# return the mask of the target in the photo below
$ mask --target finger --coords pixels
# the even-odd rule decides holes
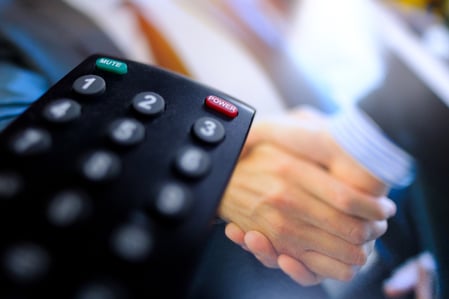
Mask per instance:
[[[379,198],[363,193],[333,177],[324,169],[309,161],[298,158],[273,145],[264,144],[255,148],[249,160],[254,160],[261,163],[253,163],[254,173],[270,173],[280,178],[289,183],[294,187],[305,190],[313,196],[319,199],[333,207],[347,214],[370,220],[383,220],[390,217],[396,213],[396,206],[392,201],[386,198]],[[272,157],[276,157],[276,163],[273,163]],[[264,163],[268,156],[270,160]],[[259,184],[259,188],[264,187]]]
[[[356,189],[349,186],[336,179],[323,169],[318,167],[314,164],[301,159],[292,159],[291,166],[283,169],[285,177],[292,179],[297,185],[302,187],[312,195],[320,199],[335,208],[347,214],[370,220],[383,220],[393,216],[396,212],[396,206],[393,201],[385,197],[377,198],[361,192]]]
[[[301,256],[301,262],[311,271],[317,275],[324,277],[338,280],[343,281],[351,281],[360,269],[360,267],[346,264],[325,255],[320,254],[312,251],[309,251]]]
[[[433,297],[433,277],[432,272],[428,271],[430,270],[425,267],[426,266],[419,263],[418,268],[418,283],[415,290],[416,295],[416,299],[432,299]]]
[[[298,230],[295,226],[289,228],[287,224],[275,231],[275,236],[268,235],[269,240],[277,240],[274,244],[276,251],[280,254],[286,254],[302,261],[304,253],[309,251],[318,253],[327,256],[331,259],[337,260],[344,264],[362,266],[367,262],[370,252],[371,254],[374,241],[368,243],[363,245],[355,245],[315,227],[302,224]]]
[[[244,231],[240,229],[237,225],[233,223],[230,223],[226,225],[225,230],[225,235],[232,241],[237,244],[241,246],[246,250],[248,249],[245,244],[244,239],[244,235],[245,235]]]
[[[418,282],[418,277],[417,264],[416,259],[408,262],[399,268],[394,272],[392,276],[385,281],[383,286],[383,290],[386,295],[391,298],[395,298],[409,293],[413,290]]]
[[[386,232],[387,228],[387,221],[367,221],[358,217],[352,216],[334,208],[326,203],[319,200],[300,189],[296,189],[289,203],[286,203],[286,201],[280,202],[277,208],[283,210],[285,214],[295,213],[294,217],[332,234],[350,243],[357,245],[361,245],[378,238]]]
[[[233,176],[230,183],[234,188],[228,189],[220,208],[220,217],[232,222],[238,221],[238,226],[245,231],[254,230],[261,232],[271,240],[278,253],[284,253],[297,258],[301,255],[301,250],[313,250],[340,260],[345,263],[359,265],[365,263],[368,255],[365,249],[358,245],[365,242],[349,242],[329,232],[334,226],[339,228],[343,234],[351,235],[358,231],[364,231],[364,226],[360,229],[351,229],[359,224],[352,222],[346,228],[342,222],[345,218],[336,215],[331,223],[320,214],[321,207],[310,208],[305,205],[301,199],[301,194],[289,190],[291,185],[296,189],[303,190],[299,184],[290,184],[285,188],[287,178],[280,181],[272,178],[277,177],[270,168],[277,163],[280,168],[297,167],[290,155],[286,158],[285,152],[272,146],[264,145],[258,147],[237,169],[238,176]],[[312,225],[299,216],[303,213],[312,213],[313,208],[315,211],[312,217],[318,217],[322,223],[322,228]],[[266,161],[266,157],[273,157],[273,153],[277,158],[276,163],[252,163],[254,161]],[[364,237],[370,234],[360,233]],[[252,167],[245,169],[247,164]]]
[[[379,196],[386,193],[388,187],[363,167],[338,145],[335,140],[329,133],[320,116],[310,116],[315,113],[302,112],[300,117],[294,117],[298,113],[293,113],[293,117],[286,116],[280,121],[267,121],[259,123],[253,126],[249,139],[252,144],[270,143],[278,146],[298,157],[304,158],[314,162],[330,170],[336,177],[360,190]]]
[[[321,282],[321,278],[316,275],[307,268],[304,264],[299,261],[294,259],[287,255],[280,255],[278,259],[278,264],[281,269],[285,273],[293,280],[299,284],[306,286],[310,286],[315,285]]]
[[[278,255],[270,241],[262,233],[255,231],[250,231],[245,234],[244,240],[245,244],[249,251],[253,253],[259,261],[261,261],[266,267],[273,268],[278,268],[277,259]]]

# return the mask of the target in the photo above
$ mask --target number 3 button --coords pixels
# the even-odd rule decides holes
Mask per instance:
[[[222,141],[225,136],[225,130],[222,124],[217,120],[213,118],[209,117],[202,117],[195,122],[193,126],[193,134],[198,138],[203,141],[207,143],[214,144]]]

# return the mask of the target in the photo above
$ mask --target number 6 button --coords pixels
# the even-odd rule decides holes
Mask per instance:
[[[193,126],[193,134],[198,138],[203,141],[207,143],[214,144],[220,142],[225,136],[225,130],[222,124],[217,120],[213,118],[209,117],[202,117],[195,122]]]

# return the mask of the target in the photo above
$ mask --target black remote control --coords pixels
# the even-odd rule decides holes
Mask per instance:
[[[88,58],[57,83],[0,134],[0,298],[122,299],[129,298],[184,298],[199,257],[215,217],[217,208],[239,156],[255,113],[252,108],[226,94],[165,70],[119,58],[95,55]]]

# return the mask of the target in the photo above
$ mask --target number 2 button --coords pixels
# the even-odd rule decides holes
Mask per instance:
[[[138,113],[150,116],[154,116],[164,111],[165,107],[165,101],[163,97],[156,93],[152,92],[143,92],[136,95],[133,99],[133,104],[132,104],[134,108]]]

